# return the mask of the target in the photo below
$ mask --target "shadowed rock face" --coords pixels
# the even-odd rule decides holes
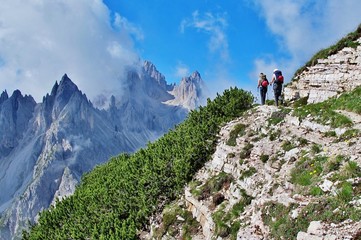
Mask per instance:
[[[187,116],[189,110],[181,106],[170,106],[162,102],[174,98],[168,91],[174,85],[167,85],[163,75],[158,72],[153,64],[147,61],[140,71],[130,71],[124,95],[120,99],[110,95],[110,104],[108,109],[99,110],[95,107],[70,79],[65,73],[59,83],[55,83],[50,94],[45,95],[42,103],[36,103],[32,97],[21,95],[20,91],[16,91],[10,98],[5,91],[0,96],[0,188],[2,192],[0,196],[0,210],[3,224],[0,228],[0,239],[8,239],[19,236],[29,220],[34,221],[39,211],[46,208],[58,198],[62,198],[73,193],[76,185],[84,173],[89,171],[95,166],[122,152],[133,152],[147,143],[156,139],[180,122]]]
[[[18,144],[18,139],[22,137],[24,133],[27,128],[29,120],[32,116],[36,104],[34,100],[31,96],[23,96],[19,90],[13,91],[13,95],[9,98],[7,92],[5,91],[1,94],[0,99],[0,158],[8,155]]]

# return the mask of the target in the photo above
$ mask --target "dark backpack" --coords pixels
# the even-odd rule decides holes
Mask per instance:
[[[263,79],[261,83],[262,88],[263,87],[267,87],[269,85],[269,81],[267,79]]]
[[[275,76],[275,83],[279,84],[283,84],[284,80],[284,77],[282,76],[282,72],[279,70],[274,72]]]

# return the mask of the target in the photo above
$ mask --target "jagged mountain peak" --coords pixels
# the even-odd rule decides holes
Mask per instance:
[[[15,90],[10,98],[15,99],[20,98],[18,97],[22,97],[22,94],[20,90]]]
[[[57,94],[64,93],[62,92],[72,93],[76,91],[79,91],[78,87],[77,87],[67,75],[68,74],[64,74],[64,75],[61,80],[57,89]]]
[[[174,87],[171,92],[175,98],[171,100],[166,102],[167,104],[172,105],[181,105],[190,110],[196,108],[201,105],[205,103],[206,97],[204,93],[205,89],[205,85],[203,81],[199,72],[195,70],[191,75],[187,77],[183,77],[179,85]]]
[[[198,71],[194,71],[191,75],[187,77],[183,77],[181,81],[180,85],[185,84],[195,84],[197,85],[204,84],[200,74]]]
[[[157,82],[163,89],[167,89],[168,87],[166,86],[168,86],[165,79],[165,76],[158,71],[156,67],[152,62],[148,61],[144,61],[143,67],[145,75],[147,75],[149,76]]]
[[[5,91],[4,90],[0,96],[0,104],[1,104],[8,99],[8,94],[6,90]]]
[[[198,71],[194,71],[191,75],[191,77],[190,75],[191,79],[197,80],[201,80],[202,79],[200,73]]]

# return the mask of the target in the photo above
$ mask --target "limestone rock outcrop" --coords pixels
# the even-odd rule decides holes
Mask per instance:
[[[284,89],[284,96],[285,100],[294,100],[300,98],[308,97],[308,103],[313,103],[320,102],[344,92],[353,90],[356,87],[361,85],[361,46],[359,45],[355,48],[347,47],[343,49],[335,54],[329,56],[325,59],[318,59],[315,65],[307,68],[307,70],[296,76]],[[360,37],[357,41],[361,45],[361,39]]]

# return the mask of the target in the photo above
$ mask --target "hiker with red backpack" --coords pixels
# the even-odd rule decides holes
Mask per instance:
[[[272,85],[273,84],[274,95],[275,99],[275,103],[277,107],[279,107],[278,106],[282,91],[282,87],[284,80],[284,78],[281,71],[277,69],[274,69],[272,79],[270,84]]]
[[[260,90],[261,100],[261,104],[264,105],[265,103],[266,96],[269,83],[267,79],[265,74],[261,73],[260,72],[258,83],[258,87]]]

